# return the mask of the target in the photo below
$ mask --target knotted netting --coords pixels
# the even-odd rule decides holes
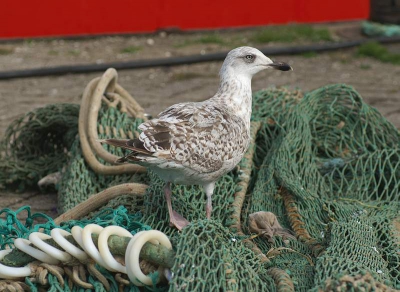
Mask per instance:
[[[72,135],[64,145],[69,145],[65,160],[56,167],[41,170],[34,177],[39,178],[55,171],[61,171],[61,180],[58,185],[59,210],[67,211],[93,194],[115,185],[134,182],[148,185],[144,195],[120,195],[83,219],[70,221],[62,226],[84,225],[90,222],[123,226],[133,233],[150,228],[160,230],[170,237],[173,247],[172,278],[169,283],[160,283],[143,289],[177,291],[298,291],[321,290],[353,291],[400,289],[400,172],[399,131],[376,110],[363,102],[362,98],[352,87],[340,84],[327,86],[307,93],[283,88],[271,88],[254,93],[251,132],[252,141],[249,150],[237,167],[218,181],[214,192],[212,220],[205,220],[205,195],[199,186],[172,186],[173,208],[192,223],[180,232],[169,226],[167,209],[163,191],[164,183],[153,172],[101,174],[93,170],[82,150],[82,136]],[[102,99],[96,122],[98,138],[120,138],[137,136],[137,127],[144,119],[124,110],[124,103],[118,104]],[[273,213],[288,236],[283,235],[271,227],[273,237],[268,237],[264,231],[256,232],[251,228],[250,215],[260,211],[268,211]],[[2,245],[16,235],[12,231],[18,219],[1,221]],[[21,165],[32,158],[20,151],[18,157],[3,155],[1,167],[10,163]],[[70,281],[66,272],[64,286],[73,291],[85,291],[77,284]],[[104,283],[92,279],[95,291],[103,291]],[[121,150],[104,146],[109,153],[119,156],[124,154]],[[35,226],[31,225],[17,235],[25,238]],[[123,287],[123,291],[139,291],[131,282]],[[46,287],[55,287],[61,282],[53,278]],[[98,161],[107,167],[113,164],[98,156]],[[40,110],[56,115],[50,106]],[[102,270],[112,284],[112,273]],[[4,145],[11,149],[14,142],[8,139]],[[27,179],[18,173],[22,184]],[[1,183],[6,186],[11,183],[3,179]],[[28,130],[35,136],[40,132]],[[41,287],[36,281],[32,287]],[[75,114],[75,126],[79,118]],[[28,124],[19,127],[23,131]]]
[[[37,184],[38,180],[48,174],[59,170],[68,162],[68,153],[78,132],[78,125],[79,105],[73,104],[53,104],[30,112],[18,119],[12,122],[7,129],[4,137],[0,143],[0,186],[16,187],[20,191]]]

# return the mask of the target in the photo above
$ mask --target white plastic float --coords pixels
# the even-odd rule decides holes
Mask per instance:
[[[76,226],[72,228],[71,233],[61,229],[56,228],[51,231],[51,236],[37,232],[31,233],[28,240],[19,238],[14,241],[15,247],[42,262],[54,265],[61,263],[69,262],[74,258],[78,259],[81,263],[86,263],[89,257],[93,259],[99,264],[110,271],[127,274],[131,282],[138,286],[152,285],[152,280],[141,271],[139,264],[139,257],[141,249],[146,242],[163,245],[168,249],[172,249],[171,242],[165,234],[157,230],[141,231],[133,236],[130,232],[118,226],[109,226],[105,228],[95,224],[89,224],[83,228]],[[115,235],[127,237],[132,237],[127,247],[125,254],[125,266],[117,262],[111,253],[108,246],[108,239],[111,235]],[[13,279],[23,277],[30,276],[32,272],[29,266],[16,268],[7,266],[0,264],[0,279]],[[67,241],[64,237],[71,234],[82,249],[79,248]],[[52,238],[64,250],[60,250],[43,241]],[[91,233],[99,234],[98,245],[99,249],[93,244]],[[9,249],[0,251],[0,260],[13,250]],[[163,274],[163,267],[159,267],[160,278]]]

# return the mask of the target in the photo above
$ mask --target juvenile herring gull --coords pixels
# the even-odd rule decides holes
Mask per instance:
[[[108,139],[101,142],[133,151],[117,162],[126,162],[131,161],[147,167],[160,176],[165,182],[165,195],[171,224],[175,226],[180,230],[189,223],[185,218],[172,209],[171,198],[171,183],[190,185],[202,185],[207,196],[206,211],[207,218],[211,218],[212,204],[211,199],[216,181],[235,167],[242,158],[249,145],[250,139],[250,122],[252,103],[251,79],[253,75],[265,69],[270,68],[286,71],[293,70],[288,64],[280,62],[274,62],[258,50],[251,47],[239,47],[229,52],[220,71],[220,85],[216,94],[207,100],[200,102],[191,102],[175,104],[160,113],[157,118],[141,124],[138,128],[142,131],[138,139],[128,140]]]

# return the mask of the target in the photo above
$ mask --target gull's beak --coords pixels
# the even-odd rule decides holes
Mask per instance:
[[[283,71],[290,71],[294,69],[288,64],[283,62],[273,62],[266,65],[272,67],[274,69],[275,69]]]

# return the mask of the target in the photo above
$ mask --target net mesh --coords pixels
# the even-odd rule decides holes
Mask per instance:
[[[71,158],[63,172],[62,178],[59,184],[58,195],[58,208],[60,213],[65,212],[86,199],[91,195],[99,192],[111,186],[117,185],[126,182],[147,182],[146,176],[142,174],[128,175],[130,174],[122,174],[113,176],[97,174],[90,167],[84,158],[80,145],[79,136],[74,139],[71,149]],[[113,137],[122,139],[124,133],[135,132],[143,120],[130,118],[127,114],[123,113],[117,108],[104,105],[99,112],[98,123],[98,131],[100,139],[110,137],[110,131]],[[119,156],[123,156],[123,150],[105,144],[105,149],[112,154]],[[105,165],[111,165],[100,158],[98,160]]]
[[[282,88],[267,89],[255,93],[253,100],[252,133],[253,141],[247,154],[237,167],[217,182],[214,195],[212,220],[204,220],[206,196],[198,186],[173,186],[173,208],[192,223],[181,232],[169,226],[167,209],[163,191],[164,183],[154,174],[105,176],[94,173],[84,160],[76,134],[77,106],[69,106],[76,111],[63,121],[69,130],[53,138],[69,149],[67,155],[58,145],[54,154],[41,158],[49,161],[49,169],[40,168],[31,178],[17,160],[36,164],[31,154],[36,148],[44,152],[49,145],[32,143],[43,138],[44,132],[57,133],[58,123],[44,122],[33,131],[30,124],[41,121],[39,113],[45,113],[49,121],[60,121],[60,112],[54,111],[54,105],[29,113],[30,123],[14,122],[7,132],[0,167],[15,175],[13,181],[0,177],[0,182],[5,186],[24,188],[42,176],[55,170],[62,170],[63,176],[58,187],[60,210],[65,211],[94,194],[110,186],[126,182],[143,182],[150,185],[143,198],[123,196],[113,200],[98,213],[89,215],[87,219],[67,223],[69,227],[90,222],[123,226],[134,233],[147,228],[161,230],[169,236],[176,252],[172,282],[146,288],[153,290],[186,291],[290,291],[328,290],[353,291],[400,289],[400,202],[399,198],[400,172],[399,132],[378,111],[366,104],[352,87],[339,84],[324,87],[308,93]],[[249,226],[249,215],[259,211],[269,211],[275,214],[282,227],[292,231],[296,238],[276,236],[271,240],[251,233]],[[103,104],[98,121],[100,138],[110,137],[106,129],[116,128],[134,133],[141,121]],[[12,210],[3,211],[8,217],[0,222],[1,244],[12,244],[12,239],[18,236],[24,237],[35,228],[31,214],[23,225]],[[122,150],[105,146],[109,152],[122,157]],[[22,138],[20,133],[28,133],[23,148],[17,148]],[[98,292],[105,288],[101,283],[94,281]],[[50,230],[53,226],[49,217],[45,230]],[[54,278],[49,285],[54,287],[61,284]],[[112,131],[111,137],[118,138],[120,131]],[[124,288],[130,292],[138,288],[131,285]],[[54,165],[54,155],[62,158]],[[17,155],[10,155],[11,151],[19,151]]]
[[[37,184],[38,180],[47,175],[60,170],[66,163],[68,159],[68,152],[78,132],[78,125],[79,105],[71,104],[54,104],[29,112],[24,116],[12,122],[6,131],[4,138],[0,144],[0,186],[11,188],[15,188],[19,191],[23,191],[27,188]]]

